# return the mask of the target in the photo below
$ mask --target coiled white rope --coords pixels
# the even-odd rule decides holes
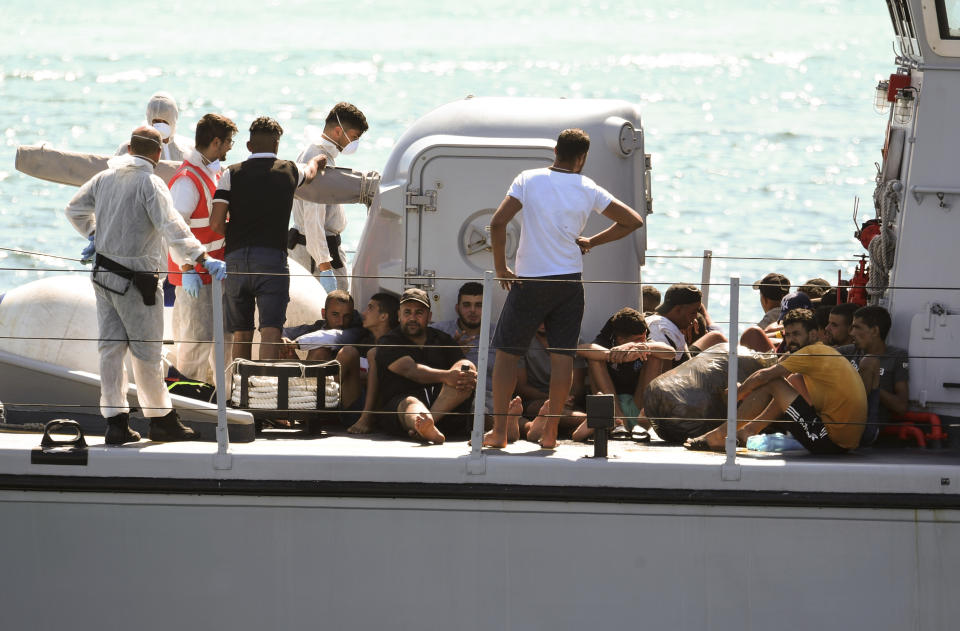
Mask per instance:
[[[268,376],[248,376],[247,381],[248,409],[279,409],[278,386],[280,377]],[[286,409],[301,410],[317,409],[318,377],[286,377],[288,392]],[[340,386],[330,374],[323,381],[324,408],[336,408],[340,401]],[[241,375],[236,371],[233,375],[231,402],[236,406],[241,406]],[[276,366],[296,366],[304,375],[306,366],[299,363],[277,363]],[[234,364],[242,362],[238,359]]]

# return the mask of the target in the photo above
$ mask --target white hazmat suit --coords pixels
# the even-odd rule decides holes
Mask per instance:
[[[156,273],[165,268],[164,238],[174,260],[180,264],[191,263],[204,254],[204,248],[175,209],[168,189],[162,179],[154,174],[154,164],[142,157],[129,155],[111,159],[107,170],[100,172],[84,184],[65,208],[67,217],[76,230],[85,236],[95,234],[96,253],[133,271]],[[98,319],[101,384],[101,413],[106,419],[129,411],[126,395],[128,387],[124,359],[127,348],[131,352],[134,377],[143,414],[149,418],[164,416],[172,410],[169,394],[165,386],[161,355],[163,328],[163,296],[159,283],[153,291],[154,305],[146,305],[142,294],[130,281],[95,264],[93,274]]]
[[[179,112],[175,99],[167,92],[161,91],[154,94],[148,102],[146,112],[146,124],[150,127],[155,119],[163,120],[171,127],[169,140],[163,143],[161,159],[180,162],[185,159],[186,152],[193,147],[193,143],[187,138],[176,135],[176,131]],[[129,143],[124,143],[118,149],[115,155],[120,156],[128,154]]]

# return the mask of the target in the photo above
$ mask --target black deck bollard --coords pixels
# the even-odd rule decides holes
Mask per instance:
[[[602,394],[598,395],[586,395],[587,426],[594,429],[594,458],[606,458],[608,454],[608,440],[609,432],[614,426],[614,394]]]

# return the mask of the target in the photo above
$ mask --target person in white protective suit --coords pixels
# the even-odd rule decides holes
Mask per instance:
[[[146,124],[153,127],[160,133],[163,140],[161,159],[179,162],[185,159],[186,152],[193,147],[188,138],[176,135],[177,123],[179,116],[179,109],[173,96],[166,92],[160,91],[151,96],[146,109]],[[130,143],[123,143],[116,152],[117,156],[127,155]]]
[[[341,243],[341,234],[347,226],[346,212],[340,204],[319,204],[298,199],[294,199],[293,216],[293,225],[288,234],[289,256],[315,276],[327,292],[337,289],[348,291],[346,259]],[[305,148],[297,159],[297,163],[306,163],[316,155],[326,155],[328,166],[333,166],[339,154],[348,155],[354,153],[359,145],[359,138],[368,130],[368,124],[364,115],[358,108],[348,102],[339,102],[331,109],[326,119],[321,139]]]
[[[195,137],[195,149],[187,150],[185,159],[168,184],[175,207],[210,256],[219,260],[224,258],[224,235],[215,232],[208,224],[213,200],[222,170],[221,163],[226,157],[238,128],[230,119],[218,114],[208,113],[197,122]],[[190,378],[213,384],[215,361],[213,339],[213,323],[211,319],[213,294],[210,275],[203,269],[181,275],[179,265],[168,255],[168,279],[175,287],[176,297],[173,308],[173,334],[177,343],[176,366],[179,371]]]
[[[107,169],[97,174],[84,184],[66,207],[65,213],[72,225],[91,242],[80,255],[83,262],[95,261],[92,273],[98,316],[101,387],[100,409],[107,422],[105,444],[116,445],[139,440],[140,435],[128,427],[127,378],[124,360],[127,349],[131,351],[134,379],[138,387],[138,397],[144,416],[150,419],[149,438],[157,442],[196,439],[196,433],[182,424],[172,405],[164,380],[161,352],[163,330],[162,293],[158,283],[164,239],[185,272],[191,270],[194,264],[202,264],[209,273],[219,279],[226,278],[226,267],[223,262],[209,257],[176,210],[166,184],[153,173],[162,152],[162,137],[156,129],[142,125],[133,131],[128,156],[112,158]]]

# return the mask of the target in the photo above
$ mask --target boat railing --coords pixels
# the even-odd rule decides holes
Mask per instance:
[[[646,255],[649,257],[700,259],[703,302],[706,307],[711,287],[729,287],[729,319],[714,321],[727,325],[728,357],[727,409],[725,418],[662,418],[663,422],[696,420],[701,421],[725,422],[727,426],[725,449],[725,475],[738,475],[735,470],[738,387],[737,343],[741,325],[751,323],[740,319],[740,278],[732,275],[727,282],[711,282],[711,261],[717,258],[733,260],[767,258],[753,257],[716,256],[706,249],[701,256],[685,255]],[[486,271],[482,277],[434,277],[433,280],[461,281],[481,281],[483,288],[481,327],[478,342],[476,395],[474,401],[470,448],[471,470],[482,470],[482,443],[486,417],[486,402],[490,347],[493,297],[499,280],[492,271]],[[226,346],[222,308],[222,281],[213,281],[213,317],[215,354],[217,364],[215,377],[218,408],[216,468],[230,468],[231,460],[227,427],[227,403],[228,391],[227,378],[230,368],[226,363]],[[32,256],[43,256],[70,261],[79,261],[75,259],[9,248],[0,249]],[[639,285],[641,281],[615,281],[586,279],[583,284],[627,283]],[[813,260],[825,262],[855,262],[859,259],[816,259],[805,258],[797,260]],[[409,280],[409,276],[377,276],[379,280]],[[87,272],[86,268],[46,269],[46,271]],[[97,341],[96,337],[86,338],[69,338],[74,341]],[[642,281],[646,284],[667,286],[673,283]],[[354,279],[373,278],[353,274]],[[14,271],[20,268],[2,268],[2,271]],[[374,410],[373,414],[393,414]],[[960,289],[939,287],[943,291]],[[770,257],[769,260],[779,261],[786,260]],[[545,350],[576,350],[549,348]],[[915,287],[926,291],[930,287]],[[256,413],[256,409],[245,410]],[[34,339],[52,339],[38,337]]]

